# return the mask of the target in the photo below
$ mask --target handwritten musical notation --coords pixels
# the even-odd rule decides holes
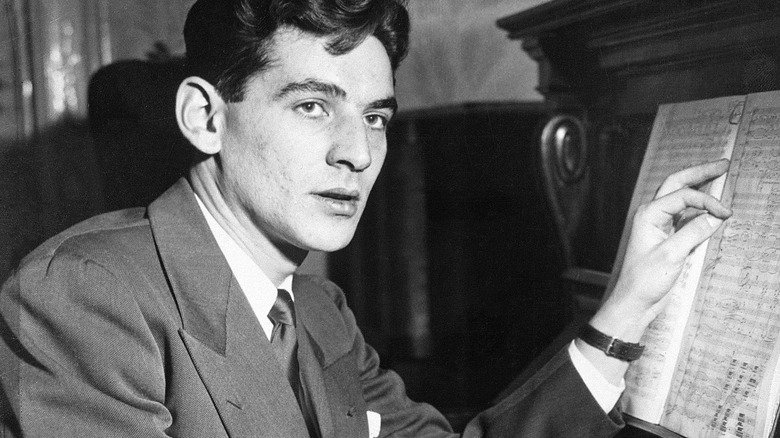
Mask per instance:
[[[637,185],[632,203],[643,203],[652,200],[658,187],[669,174],[700,163],[730,156],[737,133],[739,120],[733,117],[735,110],[744,106],[744,100],[725,98],[714,102],[664,106],[660,108]],[[677,281],[670,292],[669,302],[665,309],[651,324],[641,342],[647,346],[641,359],[632,364],[626,377],[626,384],[630,397],[624,397],[624,410],[637,417],[656,424],[661,419],[683,335],[686,320],[693,305],[693,298],[699,275],[703,268],[706,245],[702,245],[689,256]],[[719,197],[723,189],[723,179],[703,189]]]
[[[672,302],[647,331],[643,340],[648,346],[648,354],[632,365],[627,376],[626,412],[646,421],[661,425],[686,437],[767,438],[775,425],[780,397],[778,364],[780,327],[780,104],[780,93],[763,93],[753,95],[663,106],[659,111],[640,178],[644,188],[637,191],[645,202],[653,197],[650,188],[657,186],[665,175],[677,168],[728,156],[732,163],[725,179],[706,189],[732,207],[734,214],[712,238],[692,253],[679,280],[672,289]]]
[[[780,202],[780,107],[771,106],[760,99],[753,99],[745,108],[746,119],[736,145],[729,175],[729,183],[723,196],[724,202],[730,202],[735,214],[724,226],[721,233],[713,238],[705,257],[712,265],[701,278],[691,319],[686,334],[673,386],[677,391],[669,400],[664,420],[680,428],[685,436],[708,436],[761,437],[771,428],[774,417],[768,419],[758,407],[768,402],[760,389],[770,384],[777,358],[777,338],[780,331],[780,217],[776,214]],[[690,397],[694,392],[701,398],[692,403]],[[713,355],[720,357],[720,361],[713,360]],[[728,360],[728,368],[721,366]]]

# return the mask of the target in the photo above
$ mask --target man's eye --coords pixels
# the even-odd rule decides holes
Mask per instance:
[[[308,117],[319,117],[327,114],[325,110],[321,104],[317,102],[304,102],[296,107],[297,110],[303,114]]]
[[[386,117],[376,114],[371,114],[365,116],[366,123],[372,128],[377,129],[384,129],[388,123],[388,119]]]

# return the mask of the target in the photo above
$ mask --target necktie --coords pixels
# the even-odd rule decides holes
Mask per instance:
[[[298,378],[297,343],[295,328],[295,313],[292,299],[288,292],[279,288],[277,297],[273,306],[268,315],[274,324],[271,336],[271,341],[272,347],[282,369],[285,373],[294,392],[297,392],[299,379]]]
[[[286,375],[295,395],[311,437],[319,437],[317,422],[305,396],[305,392],[300,383],[299,374],[299,367],[297,357],[297,342],[295,324],[295,313],[293,301],[289,293],[279,288],[277,297],[273,306],[268,315],[274,324],[271,336],[271,344],[278,361]]]

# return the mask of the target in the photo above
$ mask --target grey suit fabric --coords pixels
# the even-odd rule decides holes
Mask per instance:
[[[0,416],[2,437],[304,437],[308,435],[294,395],[259,324],[211,234],[186,180],[181,180],[146,209],[130,209],[94,217],[54,237],[26,257],[0,292]],[[444,417],[431,406],[410,401],[397,374],[380,368],[377,353],[366,344],[339,288],[321,277],[294,276],[301,376],[323,437],[368,437],[367,409],[382,414],[382,436],[440,437],[453,435]],[[618,412],[603,414],[573,367],[564,350],[526,384],[472,421],[463,434],[470,437],[611,437],[622,425]]]

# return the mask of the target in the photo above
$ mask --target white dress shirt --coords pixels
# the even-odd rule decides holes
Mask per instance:
[[[267,316],[274,303],[277,295],[277,288],[250,257],[239,246],[219,224],[196,194],[197,201],[213,235],[217,242],[234,276],[242,289],[266,335],[270,339],[273,327],[272,321]],[[625,382],[621,380],[621,386],[616,386],[610,383],[577,348],[573,341],[568,349],[573,365],[598,403],[605,412],[609,412],[615,405],[625,388]],[[278,288],[288,291],[293,299],[292,275],[286,278]]]
[[[277,289],[283,289],[289,292],[294,302],[294,292],[292,288],[292,275],[288,276],[277,288],[268,277],[251,258],[232,238],[221,226],[206,208],[196,194],[197,201],[213,235],[219,246],[233,274],[244,293],[253,311],[261,325],[269,341],[274,327],[268,315],[277,297]]]

